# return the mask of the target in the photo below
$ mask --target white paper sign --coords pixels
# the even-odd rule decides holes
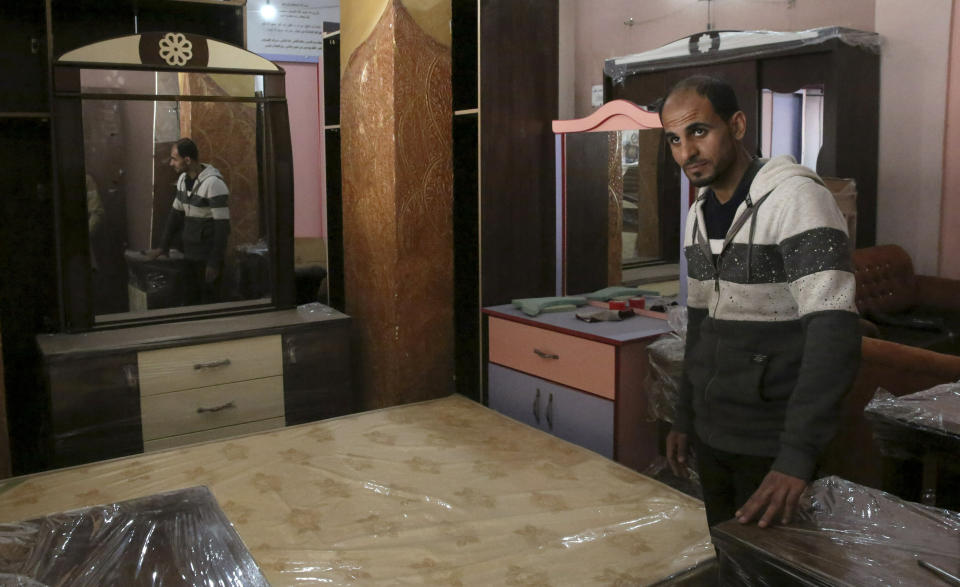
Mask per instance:
[[[598,107],[603,105],[603,85],[593,85],[591,89],[591,103],[593,107]]]
[[[340,22],[339,0],[270,0],[268,9],[264,10],[268,0],[250,0],[247,4],[247,49],[269,59],[280,60],[290,57],[316,57],[322,54],[323,22]]]

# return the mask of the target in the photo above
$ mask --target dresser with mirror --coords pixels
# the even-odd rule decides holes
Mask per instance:
[[[646,347],[652,341],[671,330],[663,314],[632,315],[620,321],[586,322],[577,318],[575,310],[530,315],[509,304],[483,308],[488,321],[489,343],[487,376],[490,408],[641,471],[651,464],[658,453],[658,427],[649,414],[644,387],[649,368]],[[656,167],[663,150],[659,117],[624,99],[606,104],[585,119],[554,121],[558,158],[556,238],[556,296],[579,296],[624,283],[624,270],[671,256],[660,251]]]
[[[297,306],[294,277],[293,230],[293,162],[283,69],[264,58],[211,38],[176,32],[143,33],[97,42],[63,54],[53,65],[54,142],[57,184],[55,213],[60,333],[37,336],[43,364],[49,427],[45,434],[50,466],[65,466],[341,415],[354,410],[350,386],[350,317],[316,301]],[[191,252],[187,226],[168,229],[174,210],[209,216],[217,206],[215,219],[228,221],[227,237],[220,240],[218,270],[204,274],[204,295],[191,286]],[[193,177],[177,164],[184,137],[192,139],[198,150],[199,176]],[[215,169],[229,193],[216,200],[199,198],[201,180]],[[177,182],[190,180],[183,199],[177,205]],[[201,240],[209,238],[210,223],[196,223]]]

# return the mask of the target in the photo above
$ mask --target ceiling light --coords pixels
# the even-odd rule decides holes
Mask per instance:
[[[275,7],[270,4],[270,0],[266,0],[265,4],[261,5],[260,14],[264,20],[274,20],[277,15],[277,11]]]

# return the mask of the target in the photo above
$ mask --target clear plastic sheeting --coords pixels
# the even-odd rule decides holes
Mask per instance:
[[[835,41],[879,54],[881,46],[881,37],[876,33],[841,27],[825,27],[794,32],[762,31],[711,31],[695,34],[646,52],[605,60],[604,72],[616,86],[622,84],[625,77],[632,74],[731,58],[754,58]]]
[[[702,502],[585,449],[519,423],[463,397],[453,397],[373,411],[266,432],[50,472],[0,483],[0,520],[20,520],[95,503],[107,503],[199,484],[208,486],[271,585],[577,585],[648,584],[685,580],[715,560]]]
[[[644,474],[697,499],[703,499],[703,492],[698,473],[696,458],[695,454],[690,456],[689,465],[685,477],[679,476],[673,473],[666,458],[658,455],[643,472]]]
[[[799,519],[790,525],[761,529],[754,524],[742,525],[732,520],[714,527],[714,543],[718,548],[721,585],[934,585],[947,584],[931,570],[920,565],[920,560],[954,575],[960,575],[960,513],[904,501],[889,494],[835,477],[828,477],[814,482],[802,499]]]
[[[195,487],[107,505],[94,506],[15,523],[0,524],[0,585],[37,586],[69,585],[75,587],[114,585],[148,585],[156,587],[190,585],[204,585],[208,587],[252,587],[269,585],[207,488]]]
[[[960,443],[960,383],[950,383],[936,386],[930,389],[898,397],[882,389],[878,390],[874,397],[865,408],[866,416],[875,422],[884,421],[898,423],[904,434],[917,430],[922,430],[930,434],[936,434],[948,437],[954,437],[954,442]],[[891,431],[886,426],[877,432]]]
[[[960,495],[956,494],[960,479],[960,420],[960,383],[949,383],[897,398],[881,388],[866,407],[864,413],[866,419],[870,421],[875,441],[891,470],[922,470],[921,474],[907,475],[898,484],[897,493],[909,497],[917,497],[925,503],[956,509],[960,506]]]
[[[686,306],[669,306],[667,310],[668,323],[673,331],[648,345],[647,352],[651,368],[647,373],[645,386],[648,396],[649,421],[661,420],[670,423],[674,422],[682,377],[687,319]]]

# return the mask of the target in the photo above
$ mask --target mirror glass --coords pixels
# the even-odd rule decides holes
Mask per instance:
[[[614,131],[569,133],[565,135],[566,292],[573,294],[592,291],[608,286],[622,284],[624,270],[662,259],[657,183],[658,171],[657,163],[663,137],[662,128]]]
[[[250,75],[123,70],[85,69],[81,71],[83,143],[94,310],[99,323],[230,307],[266,304],[272,299],[269,239],[259,169],[258,139],[261,115],[254,97],[262,86],[262,76]],[[193,185],[181,194],[183,215],[170,227],[170,254],[155,256],[172,216],[181,172],[172,165],[171,150],[181,138],[191,138],[197,146],[201,167],[184,173]],[[225,240],[222,236],[224,225],[214,223],[227,215],[229,232]],[[217,175],[225,187],[203,191],[216,183]]]

